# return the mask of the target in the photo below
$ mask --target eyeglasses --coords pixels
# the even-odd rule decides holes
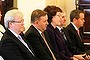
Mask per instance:
[[[23,19],[19,21],[11,21],[9,22],[20,23],[24,22],[24,19]]]

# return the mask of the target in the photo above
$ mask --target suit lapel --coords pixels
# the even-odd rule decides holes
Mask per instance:
[[[71,29],[73,33],[76,37],[78,40],[79,43],[80,41],[81,43],[82,39],[78,34],[76,30],[72,24],[70,24],[71,28]]]
[[[42,45],[46,47],[46,44],[45,44],[43,39],[37,29],[32,25],[31,25],[30,29],[31,27],[31,29],[34,33],[35,34],[40,38],[39,40],[42,44]]]
[[[55,29],[56,34],[56,38],[59,38],[59,41],[63,43],[64,45],[65,43],[65,41],[63,37],[58,28]]]
[[[28,46],[29,48],[32,52],[33,53],[35,54],[31,46],[26,40],[23,36],[23,39]]]
[[[32,54],[22,42],[14,35],[11,31],[7,30],[8,34],[10,34],[12,36],[12,40],[18,44],[22,49],[27,51],[28,53]],[[29,48],[30,48],[30,47],[29,46]]]

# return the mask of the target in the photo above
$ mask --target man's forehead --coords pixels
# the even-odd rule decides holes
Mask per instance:
[[[79,15],[80,17],[84,17],[84,13],[80,13]]]

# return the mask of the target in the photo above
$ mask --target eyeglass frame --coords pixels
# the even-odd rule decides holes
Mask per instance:
[[[24,22],[24,19],[20,20],[22,21],[8,21],[11,22],[16,23],[20,23]]]

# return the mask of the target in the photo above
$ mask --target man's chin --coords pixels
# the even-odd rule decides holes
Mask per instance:
[[[47,28],[43,29],[46,30],[46,29]]]
[[[81,25],[82,28],[84,25]]]
[[[24,29],[21,30],[22,32],[26,30]]]

